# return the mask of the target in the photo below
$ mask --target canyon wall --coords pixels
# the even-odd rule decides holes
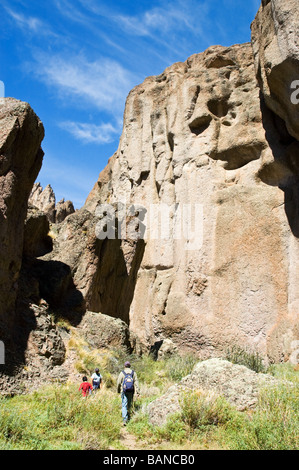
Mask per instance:
[[[263,2],[252,27],[252,43],[227,47],[216,46],[168,68],[160,76],[150,77],[131,91],[126,102],[123,130],[118,149],[100,175],[83,208],[66,219],[61,227],[52,252],[48,257],[70,265],[76,287],[82,293],[87,309],[125,320],[129,326],[132,345],[138,352],[160,347],[164,340],[171,340],[175,349],[193,351],[203,357],[219,355],[234,344],[257,351],[270,360],[287,360],[298,337],[298,176],[298,144],[296,127],[298,107],[291,102],[292,84],[298,70],[297,44],[298,6],[292,1],[288,8],[277,0]],[[186,219],[193,222],[186,230]]]
[[[257,76],[262,93],[267,105],[273,112],[284,120],[289,133],[298,140],[299,138],[299,122],[298,93],[295,89],[299,87],[298,67],[299,55],[299,8],[297,0],[263,0],[260,8],[252,25],[252,44]]]
[[[0,106],[0,230],[0,328],[1,338],[5,337],[13,327],[15,319],[15,304],[17,295],[19,274],[21,267],[23,252],[24,226],[27,213],[28,198],[35,180],[42,166],[43,152],[40,147],[44,134],[43,125],[28,104],[12,99],[1,99]]]
[[[149,77],[130,92],[125,106],[123,129],[118,148],[101,173],[83,208],[75,211],[70,201],[57,203],[50,186],[43,190],[35,181],[42,163],[43,153],[40,146],[43,136],[43,125],[28,105],[9,98],[1,100],[0,115],[0,241],[0,331],[2,340],[8,334],[21,350],[16,360],[31,363],[31,376],[59,368],[65,361],[64,341],[51,316],[66,318],[90,337],[88,328],[106,324],[105,336],[101,337],[102,325],[92,337],[93,344],[102,344],[106,337],[116,342],[116,331],[120,331],[120,343],[128,345],[137,352],[157,351],[161,346],[181,352],[191,351],[202,358],[222,355],[234,345],[258,352],[270,361],[287,361],[298,338],[299,278],[298,104],[294,87],[299,79],[298,49],[299,4],[292,0],[287,5],[281,0],[265,0],[252,25],[252,43],[228,47],[214,46],[166,69],[161,75]]]
[[[139,229],[139,236],[120,240],[120,247],[129,273],[131,265],[143,249],[128,315],[130,329],[137,341],[137,348],[143,350],[168,338],[181,350],[193,350],[206,357],[219,353],[234,344],[254,349],[276,361],[289,355],[292,341],[296,339],[298,318],[297,271],[298,243],[296,231],[292,231],[297,216],[291,195],[296,185],[296,173],[288,161],[296,157],[295,139],[289,135],[283,120],[269,111],[263,102],[257,81],[251,43],[225,48],[218,46],[191,57],[184,63],[174,64],[158,77],[149,77],[129,94],[124,117],[124,127],[118,150],[112,158],[86,202],[86,208],[95,212],[97,205],[106,202],[115,207],[125,203],[128,211],[132,205],[145,208],[146,213],[170,206],[168,238],[161,237],[164,214],[147,220],[147,228],[156,229],[159,236],[143,240]],[[104,297],[99,284],[93,287],[91,309],[115,315],[115,306]],[[193,211],[193,226],[188,239],[178,227],[178,213],[184,206]],[[123,278],[119,276],[119,282],[114,284],[116,291],[121,290]],[[132,220],[127,212],[126,220],[128,228]]]

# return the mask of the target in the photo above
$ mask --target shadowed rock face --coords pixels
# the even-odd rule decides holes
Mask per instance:
[[[18,285],[18,278],[21,266],[23,249],[24,223],[27,213],[27,203],[34,181],[38,174],[42,164],[43,152],[40,147],[44,134],[43,125],[28,104],[10,98],[0,99],[0,321],[2,325],[13,325],[14,310]],[[3,333],[7,331],[5,327]]]
[[[263,0],[262,4],[252,25],[252,41],[255,63],[257,77],[265,100],[268,107],[277,115],[285,121],[289,134],[299,140],[299,106],[298,102],[299,94],[298,90],[299,86],[299,6],[298,0]]]

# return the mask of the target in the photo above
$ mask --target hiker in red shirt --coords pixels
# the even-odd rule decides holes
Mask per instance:
[[[82,397],[86,398],[87,394],[91,393],[92,389],[92,385],[87,381],[87,377],[85,375],[82,380],[83,380],[79,388],[79,391],[82,390]]]

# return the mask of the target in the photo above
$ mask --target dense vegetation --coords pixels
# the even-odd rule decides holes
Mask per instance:
[[[281,386],[264,390],[255,411],[247,412],[238,412],[224,398],[215,396],[212,400],[200,392],[195,392],[182,397],[181,412],[171,417],[164,427],[154,427],[149,423],[146,412],[146,405],[152,400],[166,391],[168,387],[178,381],[192,370],[195,360],[192,356],[177,356],[157,361],[150,357],[131,357],[141,385],[141,396],[135,402],[134,414],[125,431],[134,437],[139,449],[253,449],[257,450],[276,449],[298,449],[299,424],[298,419],[298,372],[289,364],[283,364],[270,367],[267,371],[275,376],[292,381],[296,386],[291,387],[281,382]],[[78,352],[77,371],[90,375],[95,366],[100,366],[104,379],[104,386],[100,391],[83,400],[78,391],[79,384],[75,383],[48,385],[30,394],[0,399],[0,449],[60,449],[64,450],[87,449],[123,449],[124,445],[121,437],[122,433],[120,399],[116,392],[116,384],[117,376],[127,356],[124,351],[89,351],[80,344],[79,340],[74,339],[70,346]]]

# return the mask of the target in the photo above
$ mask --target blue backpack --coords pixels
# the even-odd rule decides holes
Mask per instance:
[[[134,372],[133,369],[131,373],[126,373],[123,371],[124,376],[123,383],[123,391],[126,392],[134,392]]]

